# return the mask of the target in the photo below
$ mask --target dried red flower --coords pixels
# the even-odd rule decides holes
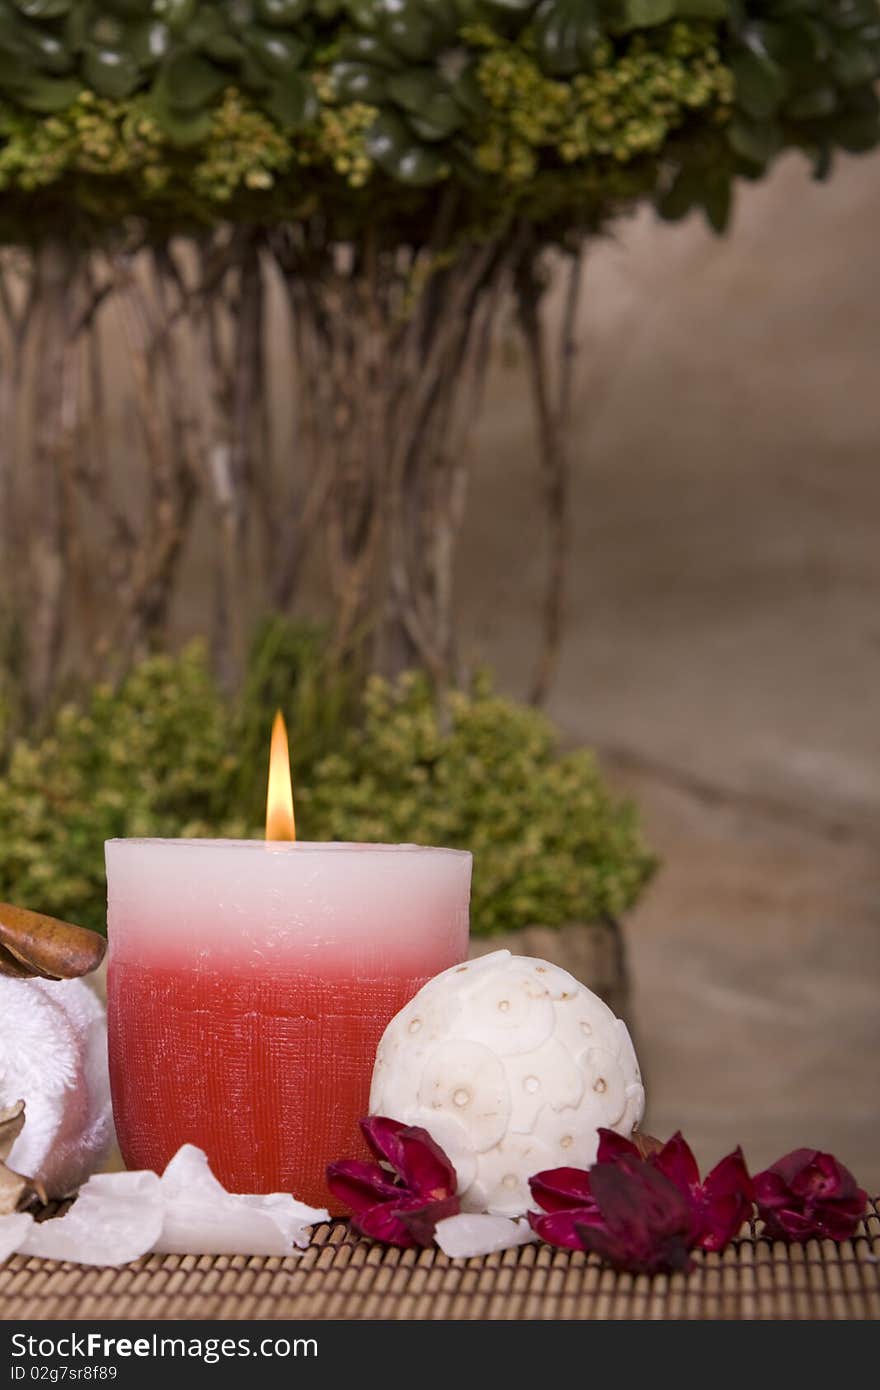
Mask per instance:
[[[538,1174],[531,1182],[532,1193],[544,1211],[529,1214],[532,1227],[543,1240],[568,1248],[594,1250],[619,1268],[643,1272],[687,1268],[690,1249],[722,1250],[751,1213],[753,1189],[740,1148],[721,1161],[702,1183],[692,1151],[679,1132],[665,1144],[646,1151],[610,1130],[601,1130],[597,1162],[590,1171],[559,1169]]]
[[[591,1173],[567,1166],[539,1173],[530,1179],[531,1194],[543,1209],[541,1213],[529,1212],[528,1217],[533,1230],[544,1240],[553,1245],[573,1249],[584,1249],[579,1228],[602,1224],[603,1218],[591,1188]]]
[[[717,1252],[725,1248],[751,1214],[754,1194],[752,1181],[748,1173],[742,1151],[739,1147],[720,1161],[701,1182],[697,1163],[692,1151],[679,1131],[664,1144],[648,1154],[644,1161],[652,1165],[673,1183],[687,1200],[691,1210],[692,1225],[691,1246]],[[613,1161],[624,1154],[638,1155],[640,1151],[635,1145],[611,1131],[600,1131],[599,1161]]]
[[[852,1237],[866,1209],[867,1195],[858,1185],[852,1173],[832,1155],[803,1147],[785,1155],[754,1178],[755,1196],[759,1213],[765,1224],[765,1233],[772,1238],[802,1243],[812,1237],[842,1241]]]
[[[353,1225],[364,1234],[381,1241],[406,1248],[416,1245],[431,1246],[437,1222],[460,1211],[460,1204],[456,1193],[457,1179],[454,1167],[447,1156],[426,1130],[385,1117],[371,1116],[359,1122],[365,1139],[378,1161],[344,1160],[330,1164],[327,1169],[327,1183],[330,1191],[351,1209]]]
[[[605,1162],[600,1161],[588,1172],[563,1168],[538,1174],[530,1183],[534,1196],[544,1209],[541,1213],[529,1212],[530,1225],[540,1237],[553,1245],[595,1252],[614,1267],[636,1273],[653,1273],[687,1268],[691,1218],[689,1206],[674,1184],[635,1154],[622,1153]]]
[[[591,1186],[601,1217],[601,1224],[576,1223],[583,1250],[593,1251],[616,1268],[635,1273],[671,1272],[690,1268],[691,1213],[688,1202],[673,1183],[649,1164],[638,1158],[623,1156],[614,1162],[597,1164],[591,1171]]]

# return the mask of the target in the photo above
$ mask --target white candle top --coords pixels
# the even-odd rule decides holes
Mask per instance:
[[[466,951],[472,856],[467,851],[406,845],[170,839],[121,839],[106,842],[110,960],[157,965],[234,962],[237,968],[270,969],[277,965],[324,963],[367,970],[390,952],[400,964],[421,971],[426,954],[459,959]]]

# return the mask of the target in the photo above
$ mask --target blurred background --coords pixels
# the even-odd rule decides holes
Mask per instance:
[[[795,1144],[830,1148],[874,1191],[880,1189],[880,1111],[875,1061],[880,1045],[880,293],[875,242],[880,219],[880,159],[841,160],[831,185],[814,184],[798,157],[788,157],[763,186],[738,189],[732,232],[719,240],[696,218],[669,228],[645,212],[589,253],[579,339],[573,553],[566,646],[548,709],[571,740],[593,743],[612,784],[637,796],[650,844],[663,856],[662,868],[625,925],[635,984],[634,1017],[647,1072],[650,1128],[663,1136],[680,1126],[706,1161],[741,1141],[751,1162],[762,1165]],[[458,590],[469,638],[512,694],[526,690],[540,595],[541,555],[530,542],[536,498],[527,400],[514,372],[498,370],[482,424]]]

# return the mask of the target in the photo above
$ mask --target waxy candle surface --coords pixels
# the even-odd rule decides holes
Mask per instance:
[[[204,1147],[217,1175],[231,1191],[291,1191],[308,1202],[327,1205],[324,1170],[328,1161],[360,1152],[357,1121],[366,1111],[375,1049],[388,1021],[431,976],[465,958],[472,856],[462,851],[404,846],[178,840],[119,840],[107,842],[110,1060],[115,1120],[123,1157],[130,1167],[161,1170],[182,1142]]]

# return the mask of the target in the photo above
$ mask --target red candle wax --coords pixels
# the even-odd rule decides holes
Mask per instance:
[[[109,942],[108,1012],[114,1113],[123,1157],[129,1167],[161,1170],[183,1142],[203,1147],[216,1174],[230,1191],[287,1191],[314,1205],[328,1205],[323,1171],[329,1161],[361,1151],[357,1120],[366,1113],[376,1046],[388,1022],[428,978],[462,959],[466,951],[471,860],[464,852],[406,846],[354,846],[335,844],[127,840],[108,842]]]

